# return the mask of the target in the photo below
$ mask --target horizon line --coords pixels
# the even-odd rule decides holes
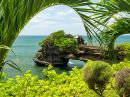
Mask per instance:
[[[20,36],[49,36],[51,34],[47,35],[17,35]],[[130,36],[130,34],[125,34],[123,35],[119,35],[122,36]],[[80,35],[83,36],[88,36],[86,35]],[[76,35],[72,35],[75,36],[76,36]],[[78,35],[80,34],[76,34]]]

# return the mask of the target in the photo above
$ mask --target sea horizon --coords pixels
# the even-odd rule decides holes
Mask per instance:
[[[20,36],[49,36],[51,34],[47,35],[17,35]],[[130,34],[122,34],[124,35],[120,35],[123,36],[130,36]],[[71,35],[76,36],[81,34],[74,35],[74,34]],[[83,36],[88,36],[86,35],[80,35]],[[120,36],[119,35],[119,37],[120,37]]]
[[[42,79],[41,72],[42,74],[42,71],[45,67],[38,66],[34,63],[33,58],[37,53],[40,48],[41,48],[38,43],[40,42],[48,36],[49,35],[38,36],[40,35],[36,36],[26,36],[28,35],[22,36],[21,35],[17,37],[11,48],[15,53],[17,56],[20,62],[21,67],[23,71],[23,73],[27,73],[25,72],[30,69],[32,71],[33,75],[37,75],[39,79]],[[54,69],[57,73],[61,74],[59,73],[65,72],[69,73],[69,71],[71,71],[74,66],[77,66],[78,69],[82,68],[86,63],[82,61],[76,60],[74,60],[70,59],[67,65],[68,66],[64,68],[54,67],[53,66],[53,71]],[[13,68],[8,65],[5,65],[3,71],[4,69],[4,73],[6,73],[6,77],[5,80],[7,80],[9,78],[15,78],[16,75],[23,75],[20,72]],[[126,43],[130,43],[130,36],[125,35],[124,37],[124,35],[119,37],[118,37],[115,43],[116,45],[119,44]],[[5,60],[5,61],[10,60],[11,60],[16,63],[18,63],[16,58],[12,52],[10,50],[9,52]],[[89,45],[87,36],[84,36],[85,42]],[[93,44],[99,45],[98,44],[98,43],[94,38]]]

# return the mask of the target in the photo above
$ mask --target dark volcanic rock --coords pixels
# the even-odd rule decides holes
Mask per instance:
[[[43,44],[42,49],[38,50],[38,51],[37,55],[33,58],[34,62],[38,64],[43,65],[43,66],[46,65],[52,64],[54,66],[63,66],[67,64],[69,59],[65,58],[64,56],[68,55],[67,54],[67,53],[60,52],[59,48],[58,48],[55,46],[44,46]]]
[[[68,62],[69,59],[73,59],[82,61],[87,62],[88,60],[92,60],[96,61],[98,60],[107,62],[111,64],[113,63],[109,58],[107,54],[105,57],[104,57],[102,53],[101,51],[100,53],[100,47],[88,45],[80,45],[79,49],[76,53],[64,52],[61,50],[59,50],[59,48],[55,46],[46,46],[42,45],[42,49],[38,50],[38,51],[37,55],[33,58],[34,62],[41,65],[45,65],[52,64],[54,66],[65,66]],[[124,50],[115,49],[115,54],[117,61],[117,62],[124,61],[122,60],[126,57],[125,56]],[[106,51],[107,53],[109,52],[107,51]],[[111,58],[113,58],[112,56]]]

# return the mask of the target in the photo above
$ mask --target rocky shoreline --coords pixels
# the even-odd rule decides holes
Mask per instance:
[[[79,52],[74,53],[66,52],[62,52],[58,47],[52,46],[48,46],[42,45],[42,49],[38,50],[38,53],[37,54],[33,59],[35,63],[43,66],[51,64],[54,66],[63,66],[67,65],[67,64],[69,60],[69,59],[73,59],[82,61],[87,62],[88,60],[92,60],[97,61],[97,60],[104,61],[111,64],[114,63],[110,61],[108,57],[103,58],[105,57],[103,55],[100,51],[100,47],[99,46],[89,45],[80,45],[78,51]],[[121,61],[123,61],[123,60],[125,57],[124,50],[122,49],[123,50],[119,49],[115,49],[115,54],[117,59],[117,63]]]
[[[66,57],[67,53],[61,52],[58,47],[54,46],[50,46],[52,47],[45,45],[47,46],[43,45],[42,44],[42,49],[38,50],[38,52],[34,58],[33,59],[35,63],[43,66],[51,64],[54,66],[63,66],[67,64],[69,60],[69,59],[64,57],[65,55]]]

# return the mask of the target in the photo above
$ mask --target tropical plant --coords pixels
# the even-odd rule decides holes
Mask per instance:
[[[48,46],[60,48],[58,49],[63,52],[64,54],[64,52],[67,53],[76,53],[78,51],[77,42],[74,38],[72,38],[68,39],[66,34],[65,34],[63,30],[58,31],[53,33],[50,34],[52,35],[50,35],[45,39],[42,40],[42,42],[39,42],[39,45],[44,47]]]
[[[109,21],[111,18],[116,18],[115,14],[116,15],[117,15],[121,12],[124,12],[121,14],[126,14],[129,19],[130,17],[129,18],[130,10],[130,1],[128,0],[99,0],[103,2],[98,2],[96,7],[93,7],[96,9],[101,11],[98,11],[93,15],[96,20],[102,22],[102,24],[105,24],[102,26],[107,27],[106,25]],[[100,5],[101,4],[105,5],[102,7],[98,6],[98,3]],[[105,8],[103,7],[105,6]]]
[[[116,82],[116,86],[118,90],[118,92],[120,95],[120,97],[124,96],[123,95],[124,93],[126,97],[129,97],[130,95],[130,68],[125,68],[121,70],[116,73],[115,78]]]
[[[89,88],[94,90],[99,96],[103,96],[102,94],[105,89],[106,85],[109,81],[110,77],[113,75],[113,71],[110,65],[107,63],[100,61],[96,61],[92,62],[88,62],[83,68],[83,71],[84,81],[88,84]]]
[[[55,45],[55,41],[58,40],[61,44],[62,41],[59,40],[62,39],[66,38],[67,40],[67,37],[65,36],[67,36],[63,30],[59,30],[59,31],[54,32],[50,34],[47,38],[42,40],[42,42],[39,42],[39,45],[42,46],[43,44],[46,45],[51,45],[51,46]]]
[[[18,58],[12,49],[4,45],[0,45],[0,49],[6,49],[11,50],[11,51],[14,55],[16,58],[18,62],[18,65],[11,60],[8,60],[4,62],[0,65],[0,71],[1,69],[0,74],[0,83],[2,79],[3,80],[4,77],[3,68],[4,65],[7,64],[15,69],[19,71],[23,74],[20,64],[20,63]]]
[[[113,24],[108,27],[110,28],[106,28],[104,31],[104,33],[102,33],[103,38],[104,42],[104,45],[108,47],[109,54],[109,58],[113,56],[114,54],[113,55],[114,49],[114,44],[117,38],[121,35],[126,34],[130,34],[130,28],[129,30],[130,26],[130,18],[122,17],[123,18],[116,19],[116,20]],[[129,44],[128,47],[126,45],[125,48],[129,48]],[[130,56],[130,55],[126,54],[126,56]],[[129,52],[129,51],[130,50],[126,51]]]
[[[105,26],[104,25],[104,23],[105,23],[115,14],[121,11],[129,12],[130,5],[129,0],[102,0],[106,2],[103,6],[103,4],[99,3],[90,2],[90,0],[0,0],[0,45],[5,45],[9,47],[11,47],[14,41],[22,29],[36,14],[45,9],[51,6],[58,5],[65,5],[70,7],[76,11],[81,18],[83,22],[85,29],[90,40],[91,39],[93,34],[100,44],[101,45],[103,41],[101,40],[102,34],[100,37],[97,33],[97,31],[102,31],[100,30],[100,26],[98,27],[96,26],[101,25]],[[9,50],[7,49],[0,49],[0,66],[2,65],[4,61]],[[94,13],[94,17],[92,17],[88,15],[85,15],[88,13]],[[96,4],[99,7],[95,7]]]
[[[83,68],[83,77],[84,81],[88,84],[89,88],[95,91],[99,96],[103,97],[103,96],[102,94],[106,87],[106,84],[108,84],[111,77],[112,77],[113,73],[113,71],[110,65],[107,63],[100,61],[94,61],[92,62],[87,62],[87,63]]]
[[[6,82],[2,83],[0,83],[0,96],[3,97],[98,97],[98,95],[87,87],[89,86],[82,80],[83,78],[83,74],[82,76],[83,69],[77,69],[76,67],[72,68],[72,72],[71,70],[68,76],[66,72],[60,73],[62,74],[57,74],[55,70],[49,70],[53,67],[50,65],[49,65],[46,71],[44,68],[43,72],[47,79],[43,79],[41,80],[37,78],[37,76],[31,73],[31,70],[28,70],[24,76],[24,77],[22,76],[17,75],[16,78],[9,78]],[[103,94],[106,97],[119,97],[118,94],[115,89],[111,88],[107,89],[104,90]],[[27,80],[25,80],[25,77],[26,77]]]
[[[118,71],[122,69],[123,68],[130,68],[130,61],[124,61],[126,62],[121,62],[117,64],[112,64],[112,68],[116,71]]]
[[[123,68],[130,68],[130,43],[125,43],[117,45],[115,47],[116,50],[121,51],[119,50],[124,51],[125,56],[124,61],[116,64],[112,64],[112,68],[117,71],[121,70]]]
[[[32,18],[38,13],[43,10],[51,6],[58,5],[65,5],[70,7],[76,11],[79,15],[81,18],[83,22],[88,35],[89,35],[89,38],[92,38],[91,32],[92,34],[92,32],[89,27],[90,25],[95,28],[96,27],[91,21],[91,17],[90,17],[84,14],[88,13],[86,12],[90,13],[94,12],[94,9],[91,8],[91,5],[95,3],[93,3],[88,0],[0,0],[0,45],[5,45],[9,47],[11,47],[14,41],[20,32],[23,28],[29,21]],[[0,66],[2,65],[4,61],[9,50],[7,49],[0,49]],[[92,19],[93,21],[93,18]]]
[[[130,43],[123,43],[125,44],[120,44],[116,46],[120,51],[120,49],[124,50],[125,56],[124,61],[130,61]]]
[[[130,34],[130,29],[129,31],[130,23],[130,15],[129,17],[130,11],[130,1],[128,0],[100,0],[103,2],[99,2],[99,4],[103,3],[105,7],[106,8],[97,6],[96,9],[101,10],[103,10],[103,12],[98,12],[94,14],[94,19],[95,19],[100,22],[104,24],[101,26],[102,25],[98,25],[102,27],[100,28],[104,28],[105,30],[100,31],[101,38],[103,39],[102,41],[104,42],[103,45],[107,46],[109,53],[109,58],[113,56],[114,56],[114,58],[112,59],[116,60],[115,57],[114,48],[114,45],[116,38],[120,36],[121,35],[126,34]],[[110,27],[108,24],[111,18],[114,18],[115,20],[115,21]],[[119,16],[119,14],[121,14],[120,16],[123,18],[117,18],[116,15]],[[105,10],[107,11],[104,11]]]

